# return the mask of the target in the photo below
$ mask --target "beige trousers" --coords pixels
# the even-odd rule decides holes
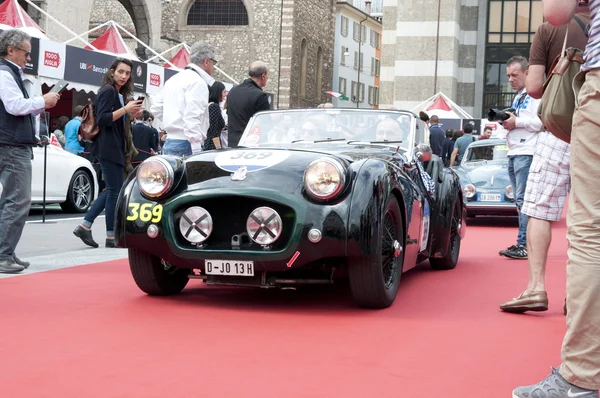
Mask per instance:
[[[574,114],[571,141],[571,179],[572,185],[567,214],[567,236],[569,243],[567,267],[567,332],[563,341],[561,375],[571,383],[579,387],[594,390],[600,389],[600,69],[595,69],[577,77],[586,79],[578,95],[578,106]]]

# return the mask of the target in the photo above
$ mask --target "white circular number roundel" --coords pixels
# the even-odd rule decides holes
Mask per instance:
[[[215,163],[220,169],[231,172],[236,172],[241,166],[246,166],[248,172],[253,172],[268,168],[280,163],[285,160],[290,156],[290,152],[285,150],[234,150],[219,154],[215,158]]]

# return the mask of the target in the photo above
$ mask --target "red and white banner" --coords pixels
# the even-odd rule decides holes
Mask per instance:
[[[160,66],[152,64],[147,64],[147,75],[146,92],[149,94],[155,94],[161,91],[164,85],[165,78],[164,73],[164,68]]]
[[[42,39],[40,41],[38,75],[58,79],[63,79],[65,71],[66,51],[66,45],[64,44]]]

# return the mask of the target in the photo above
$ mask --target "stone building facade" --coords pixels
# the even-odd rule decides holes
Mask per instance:
[[[511,89],[506,77],[505,68],[506,60],[515,55],[529,56],[530,43],[537,28],[543,21],[542,0],[426,0],[419,2],[399,0],[383,0],[383,41],[381,77],[382,81],[380,106],[410,109],[436,93],[441,91],[475,117],[485,116],[489,107],[506,107],[510,104],[515,94]]]
[[[274,108],[303,107],[315,106],[326,100],[325,91],[331,90],[333,71],[334,33],[335,26],[334,0],[230,0],[224,1],[200,0],[46,0],[42,7],[76,32],[80,33],[109,20],[114,20],[159,52],[163,51],[181,42],[189,44],[201,40],[214,44],[218,49],[218,67],[239,82],[247,78],[247,68],[253,60],[262,60],[270,66],[270,79],[265,91],[274,94]],[[235,7],[242,5],[247,15],[247,23],[225,25],[189,24],[188,16],[200,2],[205,2],[215,10],[225,4]],[[50,23],[45,24],[50,36],[64,41],[69,38],[68,33]],[[131,40],[125,40],[143,56],[147,56],[142,48]],[[216,73],[215,78],[228,82],[226,77]]]

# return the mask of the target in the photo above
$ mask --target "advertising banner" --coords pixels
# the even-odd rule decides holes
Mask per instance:
[[[177,70],[173,70],[172,68],[164,68],[165,83],[167,81],[178,72]]]
[[[24,69],[24,73],[32,75],[37,75],[38,73],[39,62],[40,52],[40,39],[32,37],[31,40],[31,51],[30,60],[26,64],[26,68]]]
[[[146,88],[147,72],[147,64],[141,62],[133,61],[133,68],[132,73],[134,80],[134,86],[133,88],[135,92],[145,93]]]
[[[162,89],[164,85],[165,77],[165,68],[154,64],[147,64],[147,75],[146,92],[149,94],[154,94],[159,93]]]
[[[54,78],[59,80],[64,78],[65,71],[66,51],[66,45],[64,44],[42,39],[40,42],[39,61],[38,74],[42,76]]]
[[[100,87],[104,75],[108,70],[115,57],[114,56],[66,45],[66,58],[64,80],[92,85]]]

